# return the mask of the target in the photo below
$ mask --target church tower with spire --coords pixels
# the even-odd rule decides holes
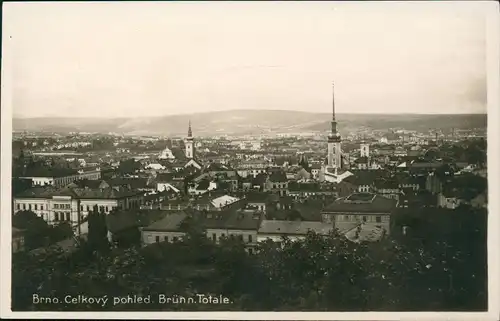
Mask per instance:
[[[337,170],[342,168],[341,151],[341,137],[337,130],[337,124],[335,114],[334,86],[332,83],[332,92],[333,90],[332,96],[333,100],[332,101],[332,112],[331,131],[328,136],[328,162],[327,164],[329,168],[334,169],[336,173]]]
[[[194,157],[194,139],[192,135],[191,122],[189,120],[188,135],[185,142],[185,152],[186,158],[191,159],[195,158]]]

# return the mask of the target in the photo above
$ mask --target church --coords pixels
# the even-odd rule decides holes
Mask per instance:
[[[202,168],[201,162],[195,158],[194,138],[192,133],[191,122],[189,122],[188,129],[188,134],[184,141],[184,151],[175,149],[173,150],[169,149],[168,146],[159,154],[158,159],[168,161],[175,168],[179,169],[191,167],[198,169],[198,170]],[[177,152],[174,156],[174,151]]]
[[[341,137],[337,130],[337,125],[335,113],[335,104],[334,89],[333,91],[332,112],[331,131],[328,136],[327,155],[326,164],[323,164],[319,174],[319,180],[334,183],[340,183],[344,179],[352,175],[354,175],[346,169],[348,163],[347,156],[342,153],[341,142]]]
[[[187,137],[185,141],[185,154],[187,161],[187,163],[183,166],[186,168],[191,166],[199,170],[200,169],[202,168],[201,162],[197,161],[195,157],[194,138],[192,134],[191,121],[189,121],[188,129],[188,133]]]

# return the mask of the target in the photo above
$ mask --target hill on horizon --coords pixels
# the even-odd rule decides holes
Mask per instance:
[[[152,117],[120,117],[111,119],[99,118],[48,117],[26,118],[13,118],[13,131],[52,132],[64,133],[73,132],[88,132],[129,134],[140,135],[186,135],[189,121],[191,121],[194,135],[213,135],[222,134],[235,135],[298,132],[324,132],[330,129],[331,113],[316,113],[300,111],[272,110],[232,110],[230,111],[219,111]],[[403,128],[408,130],[449,129],[487,128],[487,114],[433,114],[337,114],[337,119],[339,131],[348,131],[360,128],[369,128],[376,130],[394,128]]]

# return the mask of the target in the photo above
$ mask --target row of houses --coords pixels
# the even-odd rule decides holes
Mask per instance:
[[[181,224],[189,217],[190,221],[202,227],[208,238],[216,242],[225,237],[237,238],[245,242],[250,248],[260,241],[271,240],[280,243],[281,237],[286,236],[292,239],[301,239],[310,231],[323,235],[327,234],[335,229],[342,234],[348,234],[354,230],[359,230],[358,236],[389,234],[391,217],[397,206],[397,201],[374,194],[366,193],[355,193],[346,197],[337,199],[321,210],[321,219],[317,221],[291,220],[271,220],[266,217],[266,207],[268,203],[264,200],[247,200],[244,208],[238,207],[222,211],[206,210],[190,212],[186,209],[186,211],[175,211],[150,225],[141,227],[142,242],[146,245],[165,241],[172,242],[182,237],[185,233]],[[379,231],[378,234],[373,231]]]

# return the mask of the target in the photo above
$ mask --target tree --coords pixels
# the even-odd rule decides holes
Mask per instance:
[[[88,244],[90,249],[97,251],[103,251],[109,248],[109,244],[107,234],[108,232],[106,222],[106,214],[99,211],[98,205],[95,205],[92,211],[89,212],[88,217]]]
[[[431,213],[415,213],[414,233],[405,237],[400,236],[371,243],[353,243],[334,231],[326,236],[310,232],[301,240],[282,239],[280,244],[271,241],[261,242],[255,247],[255,254],[248,254],[242,241],[236,238],[224,238],[217,244],[207,239],[203,234],[191,229],[197,220],[188,222],[182,229],[197,237],[187,237],[176,243],[163,242],[142,248],[112,249],[105,255],[89,255],[84,246],[66,258],[53,250],[42,257],[24,255],[13,257],[13,308],[18,309],[54,310],[54,306],[32,305],[31,295],[61,296],[75,294],[121,296],[131,293],[156,296],[158,294],[188,296],[200,293],[223,295],[231,298],[231,305],[210,306],[211,309],[259,311],[266,310],[343,311],[460,310],[465,311],[485,309],[487,288],[486,265],[486,210],[450,210],[436,210]],[[103,307],[85,305],[71,306],[59,305],[57,309],[72,310],[207,310],[207,305],[162,305],[157,303],[147,305],[123,305]]]
[[[49,240],[47,238],[49,231],[49,227],[45,221],[35,213],[29,210],[23,211],[25,210],[17,212],[12,219],[12,223],[13,227],[18,228],[24,230],[25,248],[28,250],[34,249],[42,246],[47,245]]]

